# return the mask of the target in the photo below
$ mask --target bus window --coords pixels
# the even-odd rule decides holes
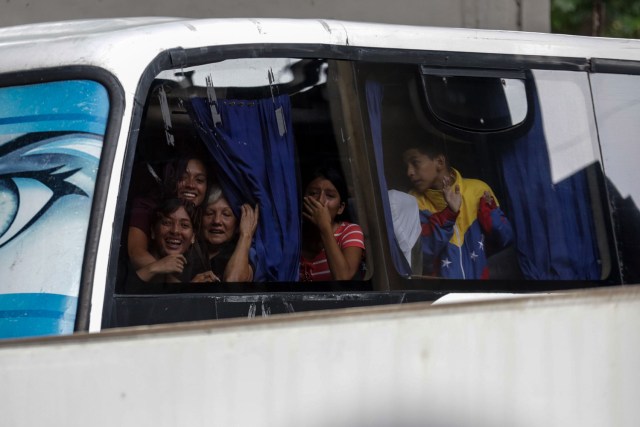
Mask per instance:
[[[320,231],[313,214],[303,215],[306,209],[320,208],[311,201],[306,208],[304,198],[313,196],[307,185],[318,177],[317,173],[334,173],[330,180],[331,192],[322,191],[322,196],[339,196],[335,209],[326,208],[331,224],[343,251],[354,244],[354,231],[359,233],[360,246],[365,247],[366,228],[358,214],[357,185],[353,169],[353,156],[344,136],[335,62],[318,59],[266,58],[250,58],[230,60],[161,72],[154,81],[149,94],[137,146],[122,240],[125,244],[142,229],[138,221],[141,211],[150,215],[163,196],[183,197],[173,188],[167,188],[168,175],[176,160],[195,157],[201,160],[207,177],[206,192],[218,188],[231,214],[228,237],[215,240],[209,238],[212,233],[223,234],[223,230],[206,225],[209,202],[200,197],[192,199],[196,213],[192,222],[195,236],[194,243],[180,252],[189,267],[182,265],[179,273],[159,274],[140,284],[140,269],[132,263],[130,248],[123,244],[120,259],[118,292],[168,292],[192,289],[189,285],[201,281],[203,270],[213,272],[206,281],[235,282],[231,260],[238,259],[244,204],[253,210],[259,219],[244,259],[248,260],[251,274],[238,282],[295,282],[313,279],[325,282],[344,280],[346,276],[334,275],[324,261],[328,273],[318,276],[315,271],[300,268],[304,253],[315,264],[317,254],[324,254]],[[349,280],[361,281],[369,278],[364,251],[360,248],[350,267]],[[157,260],[169,255],[155,241],[149,226],[146,235],[150,255]],[[308,236],[315,240],[308,244]]]
[[[640,132],[640,97],[637,92],[640,87],[640,77],[635,75],[601,74],[591,74],[592,90],[606,176],[616,229],[616,236],[621,259],[623,279],[625,283],[637,283],[640,279],[640,264],[638,259],[640,252],[640,213],[638,209],[640,198],[637,187],[638,169],[634,160],[640,157],[640,145],[637,141],[637,136]]]
[[[109,99],[105,87],[93,81],[71,80],[0,88],[0,253],[0,270],[4,272],[0,285],[0,338],[56,334],[67,334],[73,332],[92,200],[109,110]]]
[[[477,76],[471,76],[467,74],[457,75],[449,70],[431,69],[422,67],[422,72],[425,97],[429,109],[437,119],[450,125],[474,131],[498,131],[508,129],[523,123],[527,115],[527,101],[523,73],[513,73],[519,78],[509,78],[504,76],[492,77],[483,72]]]
[[[380,147],[376,154],[383,200],[388,203],[386,214],[391,248],[397,271],[403,276],[419,278],[599,281],[613,277],[615,259],[611,255],[612,242],[602,177],[596,129],[587,73],[547,70],[518,71],[439,69],[409,65],[384,67],[374,64],[363,64],[358,68],[366,101],[373,144]],[[414,197],[419,211],[419,226],[412,218],[400,239],[394,227],[398,221],[393,210],[395,202],[386,196],[390,190]],[[422,256],[421,263],[414,262],[416,245]],[[413,236],[411,241],[402,243],[404,236]],[[408,227],[420,232],[407,232]]]

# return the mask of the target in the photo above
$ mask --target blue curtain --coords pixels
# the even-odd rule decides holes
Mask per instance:
[[[254,241],[256,270],[254,276],[254,281],[297,281],[300,252],[300,208],[295,161],[295,151],[292,131],[290,99],[286,94],[273,98],[247,101],[243,100],[225,100],[217,102],[222,124],[214,125],[207,98],[193,98],[189,109],[199,134],[213,157],[219,182],[235,213],[239,218],[239,208],[244,203],[260,206],[260,218]],[[282,112],[286,129],[284,135],[280,135],[276,115],[277,108]]]
[[[583,170],[556,184],[552,182],[550,164],[542,123],[539,103],[536,98],[534,112],[536,119],[531,130],[525,135],[510,143],[502,145],[498,151],[507,193],[507,202],[509,216],[515,231],[520,267],[525,277],[529,279],[546,280],[596,280],[600,278],[600,269],[598,261],[598,251],[594,235],[594,224],[587,183],[586,172]]]
[[[402,275],[407,276],[411,275],[411,269],[406,259],[403,255],[395,236],[392,219],[387,187],[384,170],[384,157],[382,143],[382,110],[383,88],[380,83],[373,81],[366,81],[366,91],[367,105],[376,161],[376,166],[382,198],[385,222],[390,242],[390,250],[392,258],[398,272]]]

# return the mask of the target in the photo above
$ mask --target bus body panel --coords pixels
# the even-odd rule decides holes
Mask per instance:
[[[101,334],[0,343],[0,395],[5,423],[18,427],[56,422],[68,425],[211,425],[328,425],[351,426],[355,425],[552,426],[635,426],[640,415],[637,399],[640,394],[640,334],[636,333],[640,318],[640,292],[628,287],[571,294],[434,306],[420,304],[309,313],[250,320],[242,319],[106,331]]]

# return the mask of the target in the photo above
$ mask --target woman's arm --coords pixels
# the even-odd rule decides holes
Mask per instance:
[[[140,268],[136,270],[136,273],[141,280],[148,282],[152,280],[157,274],[171,274],[175,273],[179,274],[183,271],[187,261],[184,255],[178,254],[169,255]]]
[[[137,227],[129,227],[128,232],[128,253],[130,261],[135,269],[139,269],[152,263],[158,260],[148,251],[149,239],[146,233]]]
[[[225,269],[224,276],[224,282],[247,282],[253,280],[253,270],[249,262],[249,252],[254,235],[257,228],[259,213],[258,205],[253,210],[249,204],[243,204],[239,228],[239,239]]]
[[[352,280],[359,268],[362,257],[363,251],[360,247],[352,247],[341,248],[335,238],[332,227],[328,232],[325,230],[321,231],[321,237],[327,259],[328,264],[333,280]]]
[[[342,249],[340,249],[334,237],[330,236],[333,242],[324,239],[322,239],[325,246],[325,250],[330,271],[334,280],[352,280],[359,268],[362,257],[363,250],[358,247],[349,247]]]

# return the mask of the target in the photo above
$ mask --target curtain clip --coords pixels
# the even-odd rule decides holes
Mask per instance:
[[[221,115],[219,114],[217,96],[216,98],[215,89],[213,83],[212,77],[210,74],[205,77],[206,83],[206,87],[208,103],[210,108],[212,120],[213,120],[214,127],[220,124],[222,124]]]
[[[166,93],[164,87],[160,86],[158,93],[158,97],[160,105],[161,113],[163,121],[166,140],[168,145],[173,147],[175,145],[175,141],[174,137],[172,133],[172,129],[171,116]]]
[[[285,119],[284,118],[284,114],[282,106],[278,106],[275,110],[276,120],[278,128],[279,134],[281,137],[287,132]],[[272,68],[269,68],[267,75],[268,75],[269,86],[272,100],[274,107],[277,105],[275,98],[274,89],[275,78],[273,74]]]

